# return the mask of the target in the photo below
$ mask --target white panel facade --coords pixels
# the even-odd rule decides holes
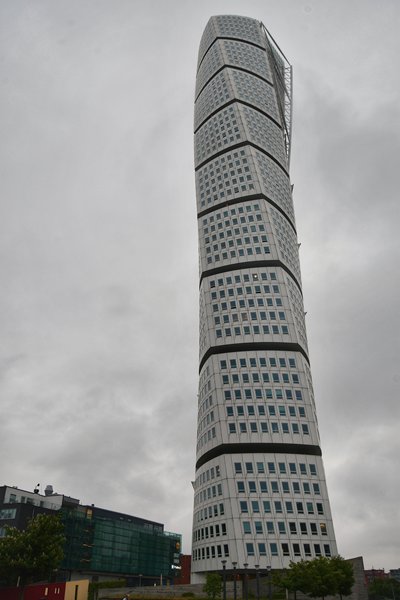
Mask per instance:
[[[203,581],[208,571],[220,571],[225,560],[227,569],[270,565],[273,569],[287,567],[290,561],[333,555],[337,552],[322,459],[308,354],[297,237],[288,163],[288,106],[282,95],[287,91],[285,61],[271,43],[259,22],[244,17],[220,16],[211,18],[202,37],[199,54],[195,110],[195,158],[199,245],[200,307],[198,422],[193,530],[192,582]]]

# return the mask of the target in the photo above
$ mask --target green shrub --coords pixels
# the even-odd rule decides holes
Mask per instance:
[[[209,600],[217,600],[221,597],[222,584],[222,580],[221,576],[217,573],[207,573],[205,585],[203,587],[203,591],[206,593]]]
[[[96,600],[98,593],[98,589],[102,589],[123,588],[126,587],[126,582],[125,578],[120,580],[113,580],[107,581],[93,582],[89,583],[88,600]]]

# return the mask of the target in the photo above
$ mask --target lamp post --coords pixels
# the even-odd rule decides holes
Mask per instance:
[[[237,587],[236,572],[237,561],[232,561],[233,570],[234,586],[234,600],[237,600]]]
[[[227,562],[226,560],[222,560],[221,563],[222,563],[223,573],[223,600],[226,600],[226,562]]]
[[[245,563],[243,564],[244,568],[244,596],[245,600],[248,600],[248,586],[247,575],[247,571],[248,563]]]
[[[269,565],[267,565],[266,570],[267,568],[268,576],[268,596],[269,600],[272,600],[272,595],[271,576],[271,566]]]
[[[256,594],[257,600],[261,599],[260,598],[260,594],[259,577],[259,565],[257,564],[255,565],[256,573]]]

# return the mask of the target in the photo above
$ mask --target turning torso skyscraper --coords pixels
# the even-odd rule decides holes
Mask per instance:
[[[289,171],[291,127],[291,66],[260,22],[240,16],[217,16],[210,19],[203,34],[199,50],[195,108],[195,161],[200,262],[200,348],[197,447],[193,529],[192,582],[202,581],[206,572],[227,569],[283,568],[291,561],[334,555],[337,551],[323,467],[307,345],[297,238]]]

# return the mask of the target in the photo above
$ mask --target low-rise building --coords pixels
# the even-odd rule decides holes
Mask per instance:
[[[47,486],[43,496],[37,487],[33,492],[3,485],[0,489],[0,537],[5,534],[5,525],[13,526],[23,530],[31,518],[38,514],[50,514],[59,513],[65,526],[66,541],[64,551],[64,557],[58,577],[67,580],[87,578],[93,580],[127,577],[131,585],[151,585],[173,579],[179,562],[181,547],[181,535],[164,531],[163,524],[123,513],[101,508],[94,505],[82,505],[79,500],[62,494],[54,493],[51,486]]]
[[[386,579],[388,576],[384,569],[379,569],[371,568],[373,569],[368,569],[364,570],[364,574],[366,583],[368,585],[377,579]]]
[[[394,579],[400,582],[400,568],[395,568],[397,569],[390,569],[389,572],[389,577],[392,579]]]

